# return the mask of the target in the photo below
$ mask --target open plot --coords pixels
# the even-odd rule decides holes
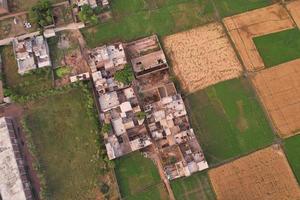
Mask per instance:
[[[254,38],[254,42],[263,60],[266,67],[270,67],[284,63],[295,59],[300,58],[300,30],[296,28],[297,29],[291,29],[280,32],[274,33],[267,35],[259,37]]]
[[[135,195],[124,198],[127,200],[167,200],[168,198],[168,194],[165,187],[163,183],[159,183],[159,184],[152,186],[141,192]]]
[[[225,80],[235,78],[241,75],[242,69],[241,65],[227,37],[221,24],[217,23],[212,23],[205,26],[200,27],[187,31],[168,36],[164,38],[164,45],[166,52],[170,59],[175,73],[180,80],[184,89],[190,92],[198,90]]]
[[[296,200],[300,199],[300,189],[287,161],[283,151],[281,150],[279,146],[272,146],[249,155],[209,171],[209,175],[214,189],[219,200],[236,200],[240,199],[247,200],[284,200],[282,199],[291,200]]]
[[[285,140],[284,143],[284,147],[288,160],[295,175],[297,179],[299,184],[300,184],[300,146],[300,135],[296,135],[298,136],[291,137]]]
[[[263,7],[270,5],[272,2],[272,0],[233,0],[235,1],[229,0],[214,0],[215,3],[219,11],[221,16],[224,17],[230,16],[236,14],[237,14],[248,11]]]
[[[298,27],[299,29],[300,27],[300,11],[299,13],[300,7],[300,0],[294,0],[296,1],[291,1],[287,3],[287,8],[292,16],[294,20]]]
[[[259,104],[251,87],[245,78],[226,81],[189,95],[187,97],[188,102],[187,102],[192,122],[192,126],[198,136],[199,141],[207,159],[208,163],[213,164],[219,163],[225,160],[242,155],[268,145],[272,143],[274,135],[262,109]]]
[[[177,200],[195,200],[199,199],[204,200],[213,200],[215,199],[215,195],[211,187],[209,178],[206,172],[204,173],[198,173],[194,174],[191,176],[186,178],[182,178],[175,180],[171,182],[172,189]]]
[[[94,199],[101,194],[100,189],[103,182],[109,185],[109,195],[113,198],[117,198],[117,193],[111,180],[107,180],[109,174],[102,175],[101,170],[105,164],[103,160],[99,157],[100,146],[98,142],[98,124],[97,119],[90,115],[92,111],[88,107],[88,98],[86,93],[81,88],[76,88],[62,94],[52,96],[32,102],[28,105],[26,111],[25,122],[30,132],[36,151],[37,156],[39,160],[46,179],[47,191],[49,194],[49,199],[74,199],[79,200]]]
[[[275,67],[259,72],[252,77],[252,80],[256,88],[258,95],[260,98],[273,122],[274,125],[281,137],[287,137],[295,134],[300,133],[300,69],[299,70],[300,63],[300,59],[298,59],[293,61],[279,65]]]
[[[135,195],[143,191],[147,188],[154,185],[158,184],[161,180],[159,174],[155,165],[151,159],[143,157],[140,152],[134,152],[120,158],[115,161],[116,166],[115,169],[118,182],[120,190],[122,197],[126,197]]]
[[[288,13],[284,7],[279,4],[274,4],[274,5],[252,11],[244,13],[223,19],[223,21],[239,53],[244,64],[248,71],[254,71],[262,69],[265,67],[262,59],[260,56],[252,39],[256,37],[260,36],[293,28],[294,24]]]
[[[113,20],[100,24],[94,27],[83,29],[82,32],[86,40],[89,47],[95,47],[105,43],[118,40],[129,41],[138,38],[144,37],[155,33],[162,36],[194,27],[208,22],[214,20],[214,10],[210,0],[121,0],[123,1],[113,0],[111,4],[113,15]]]

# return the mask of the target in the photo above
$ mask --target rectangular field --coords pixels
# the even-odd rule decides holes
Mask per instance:
[[[233,200],[237,199],[250,200],[284,200],[282,199],[291,200],[296,200],[300,199],[300,190],[298,184],[283,152],[279,146],[273,146],[256,152],[229,163],[216,168],[209,171],[209,175],[214,189],[219,200]]]
[[[160,183],[161,181],[158,171],[155,165],[151,159],[143,157],[140,152],[134,152],[132,153],[120,158],[115,161],[115,169],[118,182],[120,190],[122,197],[126,197],[133,196],[143,191],[147,188]]]
[[[295,59],[300,58],[300,31],[297,27],[296,29],[292,29],[267,35],[261,36],[262,37],[257,37],[253,39],[256,46],[260,55],[262,58],[266,67],[270,67],[284,63]]]
[[[257,92],[269,115],[272,120],[275,127],[280,136],[284,138],[291,136],[300,132],[300,68],[299,70],[300,63],[300,59],[298,59],[293,61],[276,66],[266,70],[261,71],[256,74],[252,77],[252,81],[256,88]]]
[[[237,0],[231,1],[233,0],[214,0],[215,3],[222,17],[225,17],[237,14],[248,11],[263,7],[267,6],[271,4],[272,4],[272,0]]]
[[[256,37],[285,30],[293,28],[295,26],[293,21],[284,7],[279,4],[274,4],[274,5],[259,9],[237,15],[223,19],[223,20],[231,38],[233,41],[238,51],[245,66],[248,71],[256,71],[265,68],[263,61],[252,39]]]
[[[272,143],[274,136],[264,113],[259,104],[251,87],[245,78],[226,81],[189,95],[187,96],[189,112],[191,117],[192,125],[198,135],[198,138],[209,164],[214,164],[219,163],[231,158],[239,156],[270,144]]]
[[[287,4],[287,8],[292,16],[294,20],[298,27],[299,29],[300,27],[300,11],[299,13],[300,7],[300,0],[295,0],[293,1],[289,1]]]
[[[172,189],[177,200],[199,200],[197,199],[206,200],[215,200],[216,198],[214,192],[211,187],[209,178],[207,173],[205,172],[203,173],[198,173],[194,174],[191,176],[186,178],[182,178],[172,181],[171,184]]]
[[[175,74],[181,82],[183,89],[189,92],[193,92],[199,89],[201,89],[225,80],[235,78],[241,75],[242,71],[241,65],[237,57],[221,24],[219,23],[213,23],[196,28],[190,30],[165,37],[163,43],[167,54],[170,59]]]
[[[125,200],[166,200],[169,198],[165,187],[163,183],[159,183],[159,184],[151,186],[152,187],[147,188],[139,193],[132,196],[126,197]]]
[[[213,20],[215,16],[214,10],[210,0],[120,0],[112,0],[111,5],[114,19],[96,26],[84,29],[82,31],[89,47],[95,47],[105,43],[122,40],[123,41],[129,41],[138,38],[148,36],[154,33],[162,36],[195,27]]]
[[[291,137],[285,140],[284,143],[284,147],[288,160],[293,171],[298,181],[298,184],[300,184],[300,146],[300,135],[296,135],[298,136]]]

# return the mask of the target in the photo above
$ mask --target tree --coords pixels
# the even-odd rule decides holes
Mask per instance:
[[[136,114],[136,115],[139,121],[140,120],[141,120],[145,118],[146,117],[146,113],[142,111],[141,111]]]
[[[129,85],[134,79],[134,73],[133,75],[132,67],[129,65],[125,65],[124,69],[117,71],[114,76],[115,80],[116,80],[127,85]]]
[[[93,25],[96,25],[98,23],[98,19],[94,12],[94,10],[88,5],[83,5],[81,8],[81,9],[78,15],[80,20],[84,22],[85,23],[89,23]]]
[[[110,124],[108,123],[104,123],[101,130],[102,133],[107,133],[111,132],[112,128]]]
[[[48,0],[39,0],[37,4],[31,8],[30,13],[29,12],[31,20],[37,24],[41,27],[45,27],[45,26],[53,24],[52,5],[50,1]]]

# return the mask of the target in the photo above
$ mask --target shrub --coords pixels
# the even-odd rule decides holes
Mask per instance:
[[[78,15],[79,19],[85,23],[92,24],[92,25],[96,25],[98,23],[98,19],[94,12],[94,10],[88,5],[83,5],[81,8],[81,10]]]
[[[132,68],[130,65],[126,65],[124,68],[124,69],[117,71],[114,76],[114,79],[118,81],[127,85],[129,84],[134,80],[134,76]]]
[[[37,24],[41,27],[45,27],[45,26],[53,24],[52,5],[50,1],[48,0],[39,0],[37,4],[31,8],[30,13],[30,17],[33,22]]]
[[[55,70],[55,75],[59,78],[61,78],[67,75],[71,72],[71,69],[69,67],[65,66],[64,67],[60,67]]]

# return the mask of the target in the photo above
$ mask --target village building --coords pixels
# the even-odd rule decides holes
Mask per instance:
[[[16,39],[14,39],[13,43],[14,51],[18,66],[18,73],[20,74],[24,74],[28,72],[37,68],[41,68],[49,66],[51,66],[50,54],[49,53],[49,48],[46,40],[45,40],[42,35],[34,37],[25,39],[20,41]]]
[[[163,70],[168,69],[169,66],[168,66],[166,58],[158,39],[156,35],[152,35],[152,36],[131,42],[126,44],[125,47],[131,60],[131,65],[132,63],[134,73],[137,78],[157,72]]]
[[[1,15],[9,13],[8,3],[7,0],[0,0],[0,15]]]
[[[122,43],[114,43],[116,44],[106,46],[106,45],[93,49],[89,52],[88,59],[89,65],[93,73],[94,72],[103,69],[107,71],[116,71],[124,68],[125,64],[127,64],[127,61],[123,45]]]
[[[90,5],[91,8],[96,8],[97,6],[97,0],[74,0],[74,2],[78,7],[82,7],[84,5]]]
[[[0,120],[0,200],[33,200],[30,183],[29,183],[26,171],[25,170],[23,157],[19,147],[18,130],[13,119],[9,118],[1,117]]]

